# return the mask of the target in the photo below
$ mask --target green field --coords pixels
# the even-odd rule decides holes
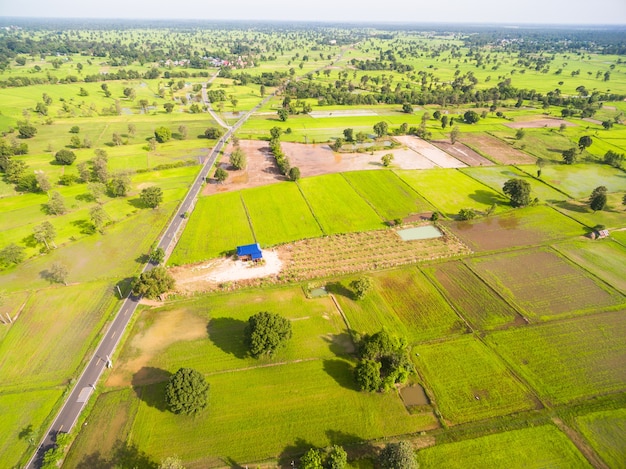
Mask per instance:
[[[626,223],[626,212],[624,211],[623,198],[626,192],[620,193],[607,193],[607,205],[603,210],[594,212],[590,207],[588,198],[584,198],[580,200],[574,200],[559,202],[554,204],[558,211],[575,220],[591,228],[601,225],[610,230],[624,226]]]
[[[433,169],[426,171],[418,170],[414,171],[400,170],[395,171],[402,179],[447,217],[455,217],[462,208],[472,208],[483,212],[494,204],[503,205],[508,205],[508,200],[481,183],[457,170],[441,169]]]
[[[361,196],[356,192],[340,174],[327,175],[302,179],[298,183],[303,193],[325,234],[331,234],[378,229],[383,227],[383,221]]]
[[[622,192],[626,191],[626,180],[624,172],[610,166],[601,164],[577,164],[575,165],[554,165],[546,166],[542,172],[542,179],[552,186],[568,194],[574,199],[588,198],[592,191],[599,186],[606,186],[609,192]]]
[[[207,197],[199,198],[182,235],[168,261],[169,265],[177,265],[198,262],[233,251],[237,246],[254,242],[254,238],[239,192],[230,192]]]
[[[271,185],[264,187],[250,189],[241,192],[246,208],[252,222],[252,226],[258,242],[263,246],[270,246],[296,240],[321,236],[322,232],[319,226],[296,184],[292,183],[285,183]]]
[[[452,469],[487,467],[515,468],[524,469],[559,468],[566,469],[591,467],[583,456],[569,439],[554,426],[550,425],[506,432],[449,444],[444,444],[418,451],[417,458],[421,468],[435,468],[444,467]]]
[[[443,416],[451,425],[503,415],[534,408],[536,405],[529,391],[513,377],[501,360],[479,341],[472,337],[464,337],[452,340],[414,347],[413,351],[413,359],[428,388],[432,391],[436,405]]]
[[[343,173],[343,175],[350,184],[363,198],[369,202],[376,211],[383,219],[392,220],[405,217],[411,214],[433,210],[430,205],[391,171],[356,171]]]
[[[571,263],[551,250],[544,248],[472,258],[467,265],[527,317],[537,320],[547,320],[575,314],[593,313],[622,306],[626,303],[624,296],[603,283],[598,281],[576,265]]]
[[[435,265],[424,269],[439,286],[450,302],[473,327],[483,330],[493,329],[514,323],[519,317],[515,309],[508,304],[498,295],[496,290],[492,289],[470,270],[466,265],[459,261],[455,261]]]
[[[626,445],[623,444],[626,439],[626,409],[616,409],[618,410],[601,411],[577,417],[576,422],[582,433],[596,451],[609,466],[613,468],[618,468],[623,467],[626,460]]]
[[[487,340],[495,349],[535,390],[542,398],[554,403],[563,403],[586,397],[612,392],[622,392],[626,387],[626,370],[623,365],[626,358],[626,345],[622,339],[626,331],[626,323],[623,319],[624,311],[589,316],[506,331],[495,332],[487,336]]]
[[[375,291],[368,294],[364,299],[355,301],[349,289],[349,280],[343,281],[337,289],[340,294],[336,296],[353,330],[360,333],[374,333],[385,327],[407,338],[412,343],[465,332],[465,326],[446,301],[422,273],[414,267],[378,273],[371,276],[375,284]]]

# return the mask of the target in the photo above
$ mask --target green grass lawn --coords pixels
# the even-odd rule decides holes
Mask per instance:
[[[452,469],[474,467],[492,467],[528,469],[539,469],[548,467],[556,469],[585,468],[591,467],[584,457],[567,437],[554,426],[547,425],[539,427],[516,430],[448,444],[439,445],[418,451],[417,458],[421,468],[435,468],[444,467]]]
[[[433,169],[428,171],[416,170],[399,170],[394,172],[447,217],[455,217],[462,208],[471,208],[481,211],[485,211],[495,203],[500,205],[507,204],[508,200],[485,185],[457,170],[443,169]]]
[[[419,213],[432,210],[431,206],[392,171],[356,171],[343,173],[343,175],[350,184],[364,199],[368,201],[382,218],[388,220],[393,220],[397,218],[403,218],[413,213]]]
[[[623,365],[626,358],[626,345],[622,339],[626,331],[626,324],[623,320],[624,311],[575,318],[568,320],[497,332],[488,335],[487,340],[495,349],[536,391],[542,398],[554,403],[563,403],[582,398],[613,392],[621,392],[626,384],[626,370]]]
[[[575,314],[594,313],[604,310],[622,307],[625,303],[624,296],[589,275],[582,269],[551,250],[544,248],[506,253],[483,257],[473,257],[467,265],[527,317],[537,320],[547,320]]]
[[[252,243],[254,239],[239,192],[229,192],[208,197],[199,198],[182,235],[168,261],[169,265],[179,265],[197,262],[222,255],[235,250],[237,246]]]
[[[576,423],[585,437],[596,451],[608,465],[610,467],[623,467],[624,461],[626,461],[626,447],[623,442],[626,441],[626,409],[615,409],[617,410],[602,411],[580,416],[576,418]]]
[[[287,182],[246,190],[241,192],[245,204],[252,223],[253,228],[258,241],[263,246],[270,246],[296,240],[321,236],[322,231],[296,184]]]
[[[494,329],[514,322],[518,317],[516,310],[508,304],[491,288],[477,276],[463,263],[459,261],[454,261],[434,265],[424,269],[428,274],[439,286],[450,302],[473,327],[482,330]]]
[[[340,174],[331,174],[322,176],[301,179],[298,184],[325,234],[331,234],[379,229],[383,227],[383,221],[361,196],[356,192]]]
[[[534,408],[535,403],[529,391],[511,375],[502,361],[484,345],[473,337],[469,336],[441,342],[414,347],[412,351],[414,361],[419,372],[434,395],[436,405],[446,420],[453,424],[488,418]]]

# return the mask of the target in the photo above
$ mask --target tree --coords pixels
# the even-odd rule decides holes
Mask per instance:
[[[67,266],[60,262],[56,262],[52,264],[52,265],[49,271],[48,276],[51,281],[58,283],[62,283],[67,286],[67,279],[69,274],[69,270]]]
[[[511,205],[514,207],[522,207],[528,205],[530,201],[531,186],[528,182],[521,179],[513,178],[515,179],[510,179],[503,184],[503,192],[508,195],[511,201]]]
[[[325,465],[326,469],[344,469],[347,463],[347,454],[345,450],[341,446],[337,445],[333,445],[329,450],[326,458]]]
[[[282,129],[279,127],[275,126],[270,129],[270,131],[271,139],[275,140],[279,139],[282,133]]]
[[[464,208],[459,211],[458,216],[459,220],[463,220],[462,221],[474,219],[477,215],[477,214],[475,210],[470,208]]]
[[[20,138],[26,139],[34,137],[37,133],[37,128],[32,125],[25,123],[27,124],[22,124],[18,126],[18,131]]]
[[[343,133],[344,137],[347,142],[354,142],[355,138],[354,137],[354,130],[351,128],[347,128],[343,130]]]
[[[161,188],[156,186],[152,186],[142,189],[140,195],[140,199],[145,206],[151,208],[156,208],[160,205],[163,200],[163,192]]]
[[[409,103],[404,103],[402,106],[402,111],[405,113],[412,114],[413,112],[413,106]]]
[[[16,265],[24,261],[25,257],[25,251],[24,247],[16,245],[15,243],[11,243],[1,250],[0,251],[0,264],[7,265],[14,264]]]
[[[389,154],[386,154],[381,157],[381,161],[384,167],[386,167],[390,166],[394,158],[394,155],[391,153],[387,153]]]
[[[480,119],[480,117],[478,113],[472,110],[469,110],[464,113],[463,118],[466,123],[470,124],[477,123]]]
[[[234,168],[238,170],[245,169],[247,165],[247,156],[243,150],[239,147],[236,147],[230,155],[229,159],[231,164]]]
[[[379,466],[383,469],[417,469],[419,466],[416,460],[414,451],[410,443],[401,440],[400,442],[387,444],[380,453],[378,460]]]
[[[589,136],[584,136],[580,137],[578,142],[578,146],[581,152],[585,149],[591,146],[593,142],[592,138]]]
[[[59,192],[53,191],[50,196],[50,198],[47,204],[45,204],[47,210],[50,214],[55,215],[60,215],[65,214],[67,210],[65,205],[65,201],[63,197]]]
[[[25,162],[21,160],[9,159],[6,164],[5,171],[5,176],[8,182],[11,183],[17,184],[20,180],[25,174],[28,166]]]
[[[135,99],[136,95],[136,93],[134,89],[132,88],[126,87],[128,88],[124,88],[123,92],[124,96],[131,100],[131,101]]]
[[[101,205],[95,205],[89,209],[90,218],[96,230],[103,234],[104,231],[104,227],[110,218],[104,209]]]
[[[87,182],[87,188],[91,195],[94,200],[99,203],[101,198],[106,192],[106,187],[104,183],[98,182]]]
[[[454,126],[451,131],[450,136],[450,140],[451,144],[455,144],[460,134],[460,130],[458,126]]]
[[[363,299],[372,288],[373,284],[371,278],[363,276],[356,280],[352,281],[350,285],[354,291],[355,298],[358,300]]]
[[[165,252],[163,248],[159,247],[153,249],[150,254],[149,257],[150,262],[151,262],[158,265],[163,263],[165,259]]]
[[[566,164],[571,164],[575,163],[577,156],[577,152],[575,147],[563,151],[562,154],[563,159]]]
[[[174,288],[175,284],[174,280],[165,267],[159,266],[151,270],[140,274],[139,278],[133,283],[133,292],[137,295],[155,299],[164,293]]]
[[[605,154],[603,159],[604,163],[608,164],[616,168],[621,168],[625,159],[625,154],[619,154],[609,149]]]
[[[221,167],[218,167],[215,172],[214,174],[214,178],[216,179],[218,183],[222,184],[228,177],[228,172]]]
[[[93,161],[93,172],[96,180],[106,185],[109,176],[108,167],[108,159],[105,150],[96,149],[96,156]],[[81,174],[81,178],[83,177]]]
[[[442,115],[441,116],[441,112],[439,110],[435,110],[433,114],[433,119],[438,120],[440,120]]]
[[[76,157],[76,156],[73,151],[65,149],[63,149],[58,151],[55,155],[55,159],[59,164],[64,165],[70,165],[75,161]]]
[[[180,125],[178,128],[178,130],[182,138],[182,139],[186,139],[188,135],[188,127],[185,125]]]
[[[285,122],[288,118],[289,114],[288,110],[284,108],[282,108],[277,111],[278,118],[282,121]]]
[[[449,119],[447,115],[443,115],[441,118],[441,125],[442,129],[445,129],[447,127]]]
[[[205,137],[209,139],[218,139],[223,135],[223,131],[221,128],[215,127],[210,127],[205,130]]]
[[[602,122],[602,125],[605,130],[610,130],[613,126],[613,121],[611,120],[606,120]]]
[[[155,129],[154,133],[156,140],[160,143],[164,143],[170,140],[171,138],[171,130],[166,127],[162,126]]]
[[[72,126],[69,132],[73,134],[77,134],[81,131],[80,130],[79,126]]]
[[[298,167],[291,167],[289,170],[288,176],[290,180],[295,182],[296,181],[300,179],[301,175],[301,173]]]
[[[38,170],[34,172],[39,190],[43,192],[48,192],[51,188],[52,186],[47,176],[43,171]]]
[[[365,132],[359,131],[358,133],[357,131],[355,138],[357,142],[357,143],[361,143],[365,142],[368,138],[368,136]]]
[[[172,113],[172,112],[174,108],[174,104],[170,102],[168,102],[163,105],[163,106],[167,114],[168,113]]]
[[[176,414],[196,414],[208,406],[208,397],[209,385],[203,375],[194,369],[188,368],[180,368],[170,379],[166,386],[165,393],[166,402],[170,410]]]
[[[179,457],[175,456],[169,456],[162,460],[158,468],[159,469],[185,469],[185,467],[182,462],[182,461]]]
[[[119,146],[123,145],[123,140],[120,134],[116,132],[112,134],[112,141],[115,146]]]
[[[109,183],[108,187],[110,192],[113,197],[122,197],[126,196],[131,187],[131,176],[129,172],[124,171],[119,173],[115,174]]]
[[[91,174],[87,166],[87,162],[82,162],[76,165],[76,167],[78,171],[79,177],[82,182],[87,182],[90,180]]]
[[[248,323],[244,331],[244,341],[251,355],[256,358],[262,355],[272,355],[277,349],[285,344],[292,336],[292,327],[290,321],[277,314],[268,312],[259,312],[249,318]]]
[[[521,128],[516,131],[516,138],[517,140],[521,140],[525,135],[526,134],[525,129]]]
[[[300,469],[324,469],[322,455],[320,450],[314,448],[310,448],[300,459]]]
[[[386,122],[382,121],[373,126],[373,129],[378,138],[380,138],[388,134],[388,125]]]
[[[624,197],[622,199],[622,204],[625,208],[626,206],[626,195],[624,195]]]
[[[130,137],[134,137],[136,133],[136,125],[132,123],[129,123],[127,127],[128,131],[128,134]]]
[[[54,244],[54,240],[57,234],[55,229],[53,225],[48,221],[44,221],[41,225],[36,225],[33,229],[33,236],[38,243],[45,245],[46,250],[50,250],[50,247],[49,243],[52,243],[56,247]]]
[[[355,369],[355,379],[360,390],[370,392],[377,392],[381,387],[381,382],[380,375],[381,365],[379,362],[372,360],[367,359],[359,361]]]
[[[590,206],[594,213],[599,210],[601,211],[605,208],[607,201],[607,195],[608,189],[604,186],[597,186],[592,192],[590,196],[589,201]]]

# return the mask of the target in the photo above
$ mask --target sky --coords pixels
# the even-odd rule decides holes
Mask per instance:
[[[72,18],[187,19],[230,20],[329,21],[333,22],[472,23],[540,24],[615,24],[626,25],[626,0],[396,0],[389,2],[378,0],[187,0],[180,2],[164,0],[0,0],[0,16]]]

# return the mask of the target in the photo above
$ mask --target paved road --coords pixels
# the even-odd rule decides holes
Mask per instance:
[[[113,354],[128,324],[140,301],[140,297],[131,295],[126,298],[87,366],[86,366],[60,411],[47,431],[43,440],[26,466],[28,469],[40,468],[46,451],[54,446],[57,434],[61,432],[67,433],[72,430],[80,414],[84,408],[109,360]],[[218,117],[217,121],[228,129],[223,137],[219,139],[175,214],[158,244],[166,253],[174,240],[184,220],[184,213],[192,211],[197,198],[204,182],[226,142],[251,115],[273,97],[274,93],[269,95],[260,103],[247,113],[232,127],[228,127]],[[144,266],[142,273],[155,268],[155,264],[149,263]],[[202,93],[205,104],[209,104],[206,93],[206,84],[204,84]],[[341,59],[344,49],[333,63]]]

